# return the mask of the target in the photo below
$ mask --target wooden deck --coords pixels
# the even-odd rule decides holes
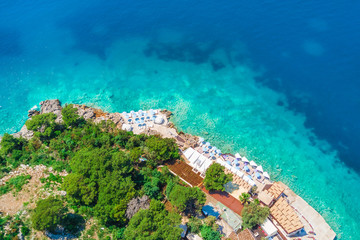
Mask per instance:
[[[183,161],[179,160],[175,161],[173,161],[166,164],[166,165],[169,169],[172,172],[178,176],[184,181],[194,187],[195,186],[200,186],[203,180],[199,173],[195,173],[192,169],[194,169],[189,165]]]

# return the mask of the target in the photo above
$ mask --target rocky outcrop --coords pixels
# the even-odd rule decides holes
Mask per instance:
[[[12,134],[13,136],[17,138],[22,137],[28,140],[32,138],[34,134],[35,133],[31,130],[28,130],[25,124],[24,124],[20,131],[16,133]]]
[[[84,105],[74,105],[74,107],[78,109],[77,112],[77,114],[81,117],[82,117],[86,120],[91,119],[95,119],[96,116],[93,108],[88,107]]]
[[[168,110],[164,109],[166,110],[162,110],[161,113],[163,113],[166,117],[168,120],[172,114],[172,112]]]
[[[49,113],[55,113],[53,114],[57,115],[57,119],[55,120],[57,123],[61,123],[62,121],[62,116],[61,112],[62,108],[59,100],[57,99],[53,99],[55,100],[48,100],[40,102],[41,109],[40,114]]]
[[[28,118],[30,118],[36,115],[39,115],[41,113],[39,111],[31,109],[31,110],[28,111]]]

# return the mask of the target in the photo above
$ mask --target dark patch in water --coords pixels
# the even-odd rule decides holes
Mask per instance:
[[[200,46],[199,44],[192,42],[163,43],[155,41],[150,41],[144,50],[144,55],[148,57],[155,56],[162,60],[167,61],[172,61],[191,62],[196,64],[200,64],[208,62],[212,53],[216,50],[216,43],[212,43],[205,46]]]
[[[223,63],[219,60],[211,60],[211,64],[214,71],[217,71],[225,67],[225,64]]]
[[[16,56],[20,55],[23,51],[19,41],[20,35],[20,34],[15,31],[14,30],[1,28],[0,31],[0,56]]]

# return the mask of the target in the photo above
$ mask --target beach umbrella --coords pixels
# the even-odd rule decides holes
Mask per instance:
[[[236,158],[233,163],[236,165],[240,164],[239,163],[239,162]]]
[[[260,165],[255,169],[259,172],[263,172],[263,169],[261,165]]]
[[[150,117],[148,116],[145,118],[148,120],[150,120]]]
[[[155,118],[154,122],[157,124],[162,124],[164,121],[165,120],[161,117],[159,116]]]
[[[246,157],[242,157],[241,160],[245,163],[249,163],[249,161]]]
[[[266,172],[264,172],[263,175],[265,178],[270,179],[270,177],[268,173]]]
[[[248,166],[245,165],[243,169],[248,172],[250,169],[249,170]]]
[[[149,112],[150,115],[154,115],[154,110],[152,109],[150,109]]]
[[[216,152],[220,155],[221,154],[221,150],[219,148]]]
[[[251,161],[250,164],[252,167],[257,167],[257,164],[253,161]]]
[[[122,130],[131,131],[132,129],[131,125],[127,124],[123,124],[122,126]]]
[[[140,123],[143,124],[144,124],[144,120],[141,120]]]
[[[252,179],[251,175],[247,175],[246,177],[251,180],[252,180]]]
[[[229,165],[231,165],[231,161],[227,160],[226,163]]]
[[[261,176],[258,171],[257,173],[256,171],[255,175],[259,180],[261,177]]]
[[[144,113],[142,112],[144,111],[140,110],[137,112],[141,115]]]
[[[235,167],[237,168],[235,169],[240,170],[240,167],[238,166]]]
[[[135,121],[139,121],[139,118],[135,118]]]
[[[207,150],[207,148],[205,146],[202,148],[203,152],[206,152]]]
[[[236,153],[235,156],[236,157],[234,158],[241,159],[241,157],[239,153]]]
[[[199,140],[199,142],[203,142],[204,140],[204,138],[200,137]]]
[[[124,111],[124,112],[121,113],[124,115],[126,115],[128,113]]]
[[[214,146],[213,148],[212,146],[212,150],[216,152],[217,150],[218,149]]]
[[[209,146],[212,145],[208,142],[206,142],[206,146]]]
[[[129,116],[127,115],[125,115],[125,119],[129,119]]]
[[[128,119],[128,122],[131,123],[133,121],[130,119]]]
[[[133,110],[130,111],[131,114],[135,114],[135,111]]]
[[[210,153],[210,156],[213,157],[214,155],[214,153]]]
[[[145,120],[145,118],[143,117],[140,118],[141,120]]]

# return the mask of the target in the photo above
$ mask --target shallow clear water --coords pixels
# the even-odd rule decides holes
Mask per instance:
[[[359,210],[360,194],[359,162],[356,149],[359,137],[359,70],[356,64],[360,51],[356,42],[359,38],[357,10],[360,6],[345,2],[340,6],[318,2],[309,4],[293,1],[282,3],[267,1],[259,4],[230,1],[226,4],[213,2],[165,1],[121,2],[109,1],[105,4],[98,1],[63,2],[39,1],[28,3],[12,1],[0,3],[0,114],[0,132],[14,132],[20,129],[26,118],[27,110],[43,100],[57,98],[64,103],[82,103],[103,108],[108,111],[128,111],[143,108],[167,108],[174,112],[173,120],[181,130],[202,136],[225,151],[237,151],[260,164],[271,173],[272,178],[283,181],[321,213],[341,239],[356,239],[360,228]]]

